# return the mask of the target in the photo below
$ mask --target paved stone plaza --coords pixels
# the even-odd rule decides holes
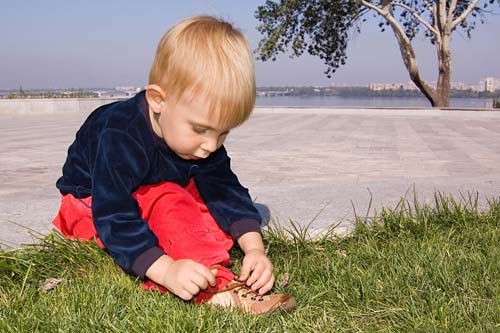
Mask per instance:
[[[287,224],[290,219],[303,226],[311,222],[311,228],[319,229],[338,224],[340,234],[349,229],[353,220],[353,206],[358,214],[365,215],[371,195],[373,199],[372,208],[393,207],[408,190],[412,196],[414,183],[420,200],[430,200],[435,189],[458,196],[469,191],[478,191],[481,199],[500,196],[500,112],[368,109],[257,108],[251,119],[240,128],[233,131],[227,141],[226,146],[232,158],[232,164],[242,183],[247,186],[263,214],[271,217],[270,223]],[[67,148],[88,112],[58,112],[44,114],[0,114],[0,242],[4,248],[31,242],[30,229],[43,234],[51,230],[51,221],[58,209],[59,195],[54,185],[61,172]]]

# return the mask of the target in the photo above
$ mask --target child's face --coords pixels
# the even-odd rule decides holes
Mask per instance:
[[[172,99],[165,101],[160,105],[160,109],[153,127],[157,135],[163,138],[167,145],[179,156],[184,159],[191,160],[202,159],[206,158],[214,151],[221,147],[229,132],[230,128],[219,128],[216,113],[213,118],[209,117],[209,104],[203,95],[194,95],[187,90],[178,100]]]

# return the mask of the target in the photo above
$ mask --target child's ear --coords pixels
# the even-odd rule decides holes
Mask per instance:
[[[164,103],[165,98],[165,94],[162,88],[157,85],[153,84],[146,86],[146,98],[148,102],[149,106],[152,111],[156,113],[160,113]]]

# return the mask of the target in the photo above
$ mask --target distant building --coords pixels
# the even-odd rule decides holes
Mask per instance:
[[[119,86],[115,87],[115,90],[121,92],[135,91],[136,89],[136,87],[130,86]]]
[[[487,77],[482,79],[481,78],[479,85],[480,91],[493,92],[496,90],[500,90],[500,78],[491,77]]]
[[[496,89],[500,89],[500,80],[493,78],[483,79],[479,85],[480,86],[461,82],[451,82],[451,88],[458,90],[487,91],[493,91]],[[393,90],[397,90],[401,89],[408,90],[418,90],[417,86],[411,81],[404,83],[371,83],[369,86],[370,90],[374,91]],[[430,87],[436,88],[438,82],[434,81],[428,81],[426,82]],[[491,90],[486,90],[486,88],[480,88],[488,86]],[[492,86],[497,88],[491,88]],[[492,81],[495,82],[497,83],[492,83]]]
[[[369,89],[373,91],[396,90],[399,90],[404,89],[409,90],[413,90],[417,89],[413,82],[408,82],[406,83],[372,83],[369,85]]]
[[[294,90],[293,88],[289,90],[288,88],[285,90],[267,90],[261,89],[263,90],[258,90],[256,94],[260,97],[280,96],[287,96],[291,94]]]
[[[469,84],[461,82],[453,82],[451,83],[451,87],[452,89],[461,90],[467,90],[478,91],[478,85]]]

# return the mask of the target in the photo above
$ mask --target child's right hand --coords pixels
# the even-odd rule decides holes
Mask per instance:
[[[145,275],[155,282],[165,287],[171,292],[185,300],[190,300],[202,290],[206,289],[208,285],[215,286],[215,282],[216,269],[211,270],[205,266],[189,259],[174,260],[168,256],[164,255],[157,260],[148,270]]]
[[[206,289],[208,285],[215,286],[216,282],[215,277],[216,272],[212,271],[205,266],[189,259],[181,259],[172,262],[167,269],[165,276],[165,287],[184,300],[189,300],[192,298],[202,290]]]

